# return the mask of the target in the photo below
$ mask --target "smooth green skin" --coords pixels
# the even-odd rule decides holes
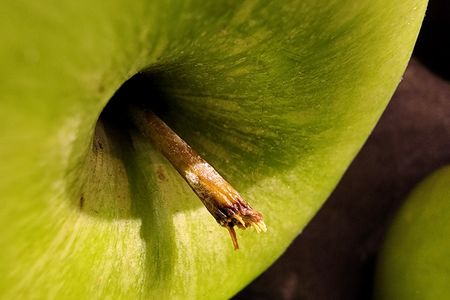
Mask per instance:
[[[408,198],[396,217],[388,233],[380,255],[376,280],[376,291],[378,299],[441,300],[450,299],[450,165],[436,172],[417,186]]]
[[[0,100],[0,192],[2,203],[0,214],[0,294],[3,298],[116,299],[154,298],[163,299],[209,299],[230,297],[268,267],[300,232],[321,206],[374,126],[398,83],[409,59],[426,7],[426,0],[256,1],[145,1],[141,0],[73,1],[5,1],[0,11],[1,61]],[[216,223],[186,184],[148,142],[135,133],[120,138],[110,129],[100,129],[96,139],[103,146],[91,151],[92,138],[98,116],[115,91],[133,74],[147,68],[157,77],[155,84],[166,94],[165,104],[169,107],[164,119],[214,165],[265,218],[269,232],[259,235],[252,231],[238,232],[241,249],[234,252],[227,232]]]

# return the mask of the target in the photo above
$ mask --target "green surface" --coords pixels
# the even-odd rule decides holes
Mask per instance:
[[[376,284],[377,299],[443,300],[450,299],[450,167],[446,167],[434,173],[415,188],[396,217],[389,231],[379,259]]]
[[[0,79],[0,192],[2,203],[0,214],[0,296],[6,299],[18,298],[101,299],[166,298],[193,299],[230,297],[269,266],[285,249],[319,209],[367,137],[386,105],[401,77],[411,53],[426,6],[426,0],[306,1],[171,1],[116,0],[102,1],[30,1],[5,1],[0,12]],[[152,75],[168,109],[163,118],[215,166],[265,218],[269,232],[259,235],[252,231],[238,232],[241,250],[234,252],[226,230],[218,226],[187,185],[152,147],[137,134],[121,135],[106,127],[98,126],[95,147],[91,147],[98,116],[115,91],[132,75],[145,68]]]

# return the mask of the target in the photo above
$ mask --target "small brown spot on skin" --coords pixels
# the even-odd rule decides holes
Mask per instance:
[[[95,143],[95,147],[100,150],[103,150],[103,145],[101,141],[99,140]]]
[[[83,193],[80,197],[79,204],[80,209],[83,209],[85,201]]]
[[[164,169],[160,166],[158,166],[156,171],[157,173],[158,179],[161,181],[167,181],[167,177],[166,177]]]
[[[100,140],[96,138],[93,143],[92,145],[93,149],[94,152],[97,153],[98,153],[98,152],[103,150],[103,144]]]

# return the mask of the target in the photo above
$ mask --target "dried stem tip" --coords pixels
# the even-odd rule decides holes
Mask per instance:
[[[136,108],[132,108],[130,112],[133,122],[142,133],[151,140],[185,180],[200,199],[219,224],[227,228],[230,234],[235,249],[239,249],[234,226],[244,229],[252,226],[257,232],[266,231],[266,226],[260,213],[252,209],[250,206],[232,186],[208,163],[169,127],[151,111],[146,111]]]

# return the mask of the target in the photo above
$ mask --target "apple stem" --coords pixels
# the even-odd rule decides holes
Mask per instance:
[[[230,234],[233,244],[235,250],[239,249],[236,234],[234,230],[234,226],[244,229],[252,226],[257,232],[266,231],[266,226],[260,213],[252,209],[250,206],[234,188],[207,162],[180,137],[165,123],[156,115],[151,111],[135,107],[130,108],[130,109],[130,115],[134,124],[142,134],[151,140],[151,141],[173,166],[189,185],[202,202],[207,209],[221,226],[226,227]]]
[[[225,227],[227,228],[231,238],[233,244],[234,250],[238,250],[239,249],[239,245],[237,239],[236,233],[234,229],[234,227]]]

